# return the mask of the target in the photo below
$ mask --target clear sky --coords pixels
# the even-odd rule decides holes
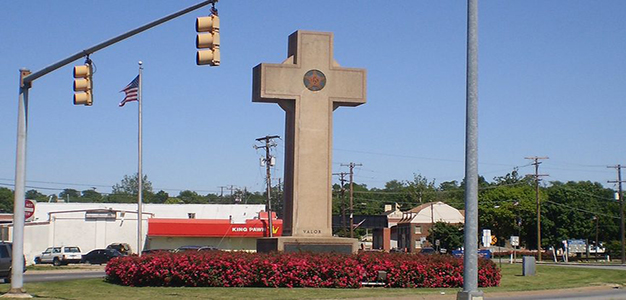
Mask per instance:
[[[334,32],[335,60],[344,67],[366,68],[368,73],[367,103],[356,108],[342,107],[334,112],[333,172],[348,171],[340,165],[352,162],[364,165],[356,169],[355,180],[370,187],[383,187],[388,180],[410,180],[418,173],[438,183],[464,178],[466,31],[466,1],[245,1],[221,0],[217,5],[221,20],[221,67],[195,66],[195,18],[210,13],[207,6],[91,55],[96,65],[94,106],[86,107],[72,105],[72,63],[35,81],[30,94],[27,173],[27,189],[35,188],[48,195],[67,187],[82,190],[96,187],[98,192],[110,192],[111,186],[137,171],[137,102],[118,108],[124,94],[118,92],[137,75],[137,61],[143,61],[144,170],[156,191],[162,189],[174,196],[181,190],[194,190],[201,194],[220,192],[219,186],[234,186],[255,191],[264,190],[264,169],[258,164],[263,151],[252,149],[256,138],[268,135],[284,135],[284,112],[275,104],[251,102],[252,67],[262,62],[279,63],[286,59],[287,37],[297,29]],[[547,156],[539,168],[549,181],[592,180],[613,188],[607,181],[616,179],[616,171],[606,166],[626,163],[624,120],[626,103],[626,1],[577,1],[481,0],[479,6],[479,173],[489,180],[519,167],[521,175],[535,172],[526,156]],[[0,186],[13,187],[15,168],[16,128],[19,69],[25,67],[35,71],[117,35],[201,1],[150,0],[122,1],[35,1],[1,1],[0,7]],[[274,178],[283,177],[284,141],[278,141]]]

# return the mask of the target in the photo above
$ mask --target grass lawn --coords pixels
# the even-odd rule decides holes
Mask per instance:
[[[84,279],[71,281],[35,283],[24,284],[28,293],[39,299],[113,299],[117,298],[154,300],[159,299],[309,299],[380,298],[414,297],[428,294],[437,295],[444,291],[446,295],[455,295],[459,289],[396,289],[374,288],[348,289],[278,288],[196,288],[128,287],[109,284],[100,279]],[[553,289],[610,284],[626,285],[626,271],[577,268],[537,265],[537,276],[521,276],[521,264],[512,265],[502,264],[502,270],[503,276],[500,287],[481,289],[487,294],[494,292]],[[5,292],[11,287],[7,284],[1,286],[0,292]]]

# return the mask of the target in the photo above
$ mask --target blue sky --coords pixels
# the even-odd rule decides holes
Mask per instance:
[[[137,169],[137,107],[135,102],[119,109],[120,90],[137,75],[137,61],[144,61],[144,171],[155,188],[177,195],[180,190],[193,190],[202,194],[219,192],[219,186],[233,185],[255,191],[264,190],[264,169],[258,165],[262,150],[253,149],[256,137],[284,134],[284,112],[275,104],[251,103],[252,68],[261,62],[280,63],[286,58],[287,36],[298,29],[334,32],[335,58],[342,66],[368,69],[368,103],[355,108],[340,108],[334,112],[333,172],[348,171],[340,165],[352,162],[364,164],[356,170],[355,181],[380,188],[389,180],[410,180],[418,173],[437,183],[464,178],[466,1],[397,1],[387,2],[343,1],[220,1],[217,5],[221,20],[221,67],[195,66],[195,18],[209,13],[205,7],[91,55],[96,65],[94,106],[86,107],[72,105],[72,63],[35,81],[30,94],[27,173],[27,186],[49,195],[67,187],[82,190],[94,187],[103,192]],[[607,165],[626,164],[624,118],[626,107],[626,1],[484,1],[479,2],[479,173],[489,180],[504,175],[518,165],[521,175],[534,172],[525,156],[548,156],[539,169],[549,181],[592,180],[613,188],[606,181],[616,179],[616,171]],[[35,71],[103,41],[200,1],[139,0],[135,1],[28,1],[3,1],[0,5],[0,186],[13,187],[19,69],[25,67]],[[283,141],[278,142],[275,178],[282,177]]]

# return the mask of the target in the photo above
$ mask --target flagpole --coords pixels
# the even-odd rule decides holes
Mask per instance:
[[[142,224],[143,220],[142,216],[143,184],[142,161],[142,104],[143,100],[142,95],[142,61],[139,61],[139,72],[138,95],[138,210],[137,217],[138,215],[137,230],[137,254],[141,256],[142,248]]]

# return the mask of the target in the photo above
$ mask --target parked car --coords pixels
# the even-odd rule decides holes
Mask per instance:
[[[171,249],[146,249],[141,252],[142,255],[152,254],[161,253],[168,253],[174,251]]]
[[[98,264],[107,263],[110,259],[124,255],[118,251],[114,249],[95,249],[82,256],[81,263],[94,264]]]
[[[112,243],[105,248],[108,249],[112,249],[116,250],[122,254],[125,255],[130,255],[132,251],[130,245],[126,243]]]
[[[422,247],[419,253],[422,254],[426,255],[437,254],[436,250],[434,248],[430,247]]]
[[[12,269],[12,243],[8,242],[0,242],[0,279],[4,279],[4,282],[9,283],[11,279]],[[25,261],[24,259],[24,264],[23,271],[26,271]]]
[[[79,263],[82,258],[82,254],[80,248],[76,246],[62,246],[58,247],[50,247],[45,250],[41,255],[36,256],[34,260],[36,264],[50,263],[55,266],[66,265],[70,263]]]

